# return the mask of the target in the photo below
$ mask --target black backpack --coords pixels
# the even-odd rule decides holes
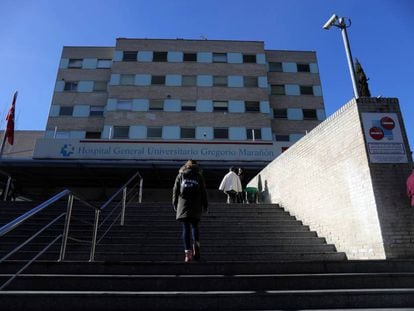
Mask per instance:
[[[180,190],[180,194],[183,199],[190,200],[194,199],[198,194],[200,188],[199,181],[197,174],[189,173],[182,175]]]

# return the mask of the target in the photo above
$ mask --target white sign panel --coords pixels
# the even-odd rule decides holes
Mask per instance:
[[[40,159],[119,159],[142,160],[186,160],[190,159],[201,160],[252,161],[272,161],[276,156],[276,150],[271,142],[237,143],[230,142],[220,144],[208,142],[196,142],[192,143],[178,142],[155,142],[107,140],[86,140],[64,139],[45,139],[37,140],[33,158]]]
[[[396,113],[362,113],[362,119],[369,157],[371,163],[407,163],[408,161],[403,139],[400,125]]]

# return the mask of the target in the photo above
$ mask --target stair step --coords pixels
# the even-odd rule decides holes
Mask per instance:
[[[310,291],[306,290],[297,290],[243,291],[209,291],[205,292],[193,291],[130,291],[124,292],[118,291],[0,291],[0,303],[5,310],[34,310],[80,310],[87,306],[88,310],[127,310],[139,308],[146,310],[177,310],[177,306],[182,310],[189,310],[248,309],[252,310],[269,309],[303,309],[303,305],[310,309],[317,309],[352,308],[356,306],[360,308],[381,308],[385,306],[389,308],[396,308],[414,305],[414,289],[388,288],[390,289],[361,289],[321,290]]]
[[[414,273],[333,273],[331,274],[290,274],[218,275],[177,275],[173,274],[139,275],[131,274],[127,275],[89,274],[21,274],[5,289],[10,290],[46,290],[50,289],[64,291],[74,291],[78,290],[95,291],[168,291],[173,288],[179,291],[245,291],[254,290],[258,291],[279,290],[310,290],[333,289],[338,288],[343,289],[414,288]],[[0,274],[0,285],[10,278],[13,274]]]

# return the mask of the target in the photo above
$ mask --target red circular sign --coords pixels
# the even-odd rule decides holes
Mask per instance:
[[[371,129],[370,127],[369,133],[372,138],[376,140],[380,140],[384,137],[384,133],[382,129],[378,127],[372,127]]]
[[[385,116],[387,117],[383,117],[380,121],[382,127],[387,130],[391,130],[394,129],[395,125],[395,123],[393,119],[389,117]]]

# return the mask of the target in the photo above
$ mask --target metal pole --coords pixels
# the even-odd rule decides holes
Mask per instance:
[[[100,210],[96,208],[95,212],[95,216],[93,233],[91,250],[89,262],[93,262],[94,261],[96,245],[97,235],[99,218],[100,214]]]
[[[121,217],[121,221],[120,225],[123,226],[124,224],[125,215],[126,201],[127,192],[127,188],[126,186],[123,190],[122,201],[122,208]]]
[[[352,82],[354,93],[355,98],[358,99],[359,97],[356,81],[352,55],[351,56],[351,51],[349,42],[346,29],[345,21],[341,17],[339,20],[339,28],[341,28],[341,31],[345,48],[346,56],[347,56],[348,64]]]
[[[68,197],[67,210],[66,214],[64,230],[62,238],[62,242],[61,247],[59,259],[58,261],[63,261],[65,257],[66,248],[69,229],[73,203],[74,196],[71,193]]]
[[[138,203],[142,203],[142,198],[143,182],[143,178],[140,179],[139,192],[139,198]]]
[[[7,199],[8,194],[11,182],[12,177],[11,179],[10,175],[7,180],[6,186],[3,194],[3,201],[6,201]]]

